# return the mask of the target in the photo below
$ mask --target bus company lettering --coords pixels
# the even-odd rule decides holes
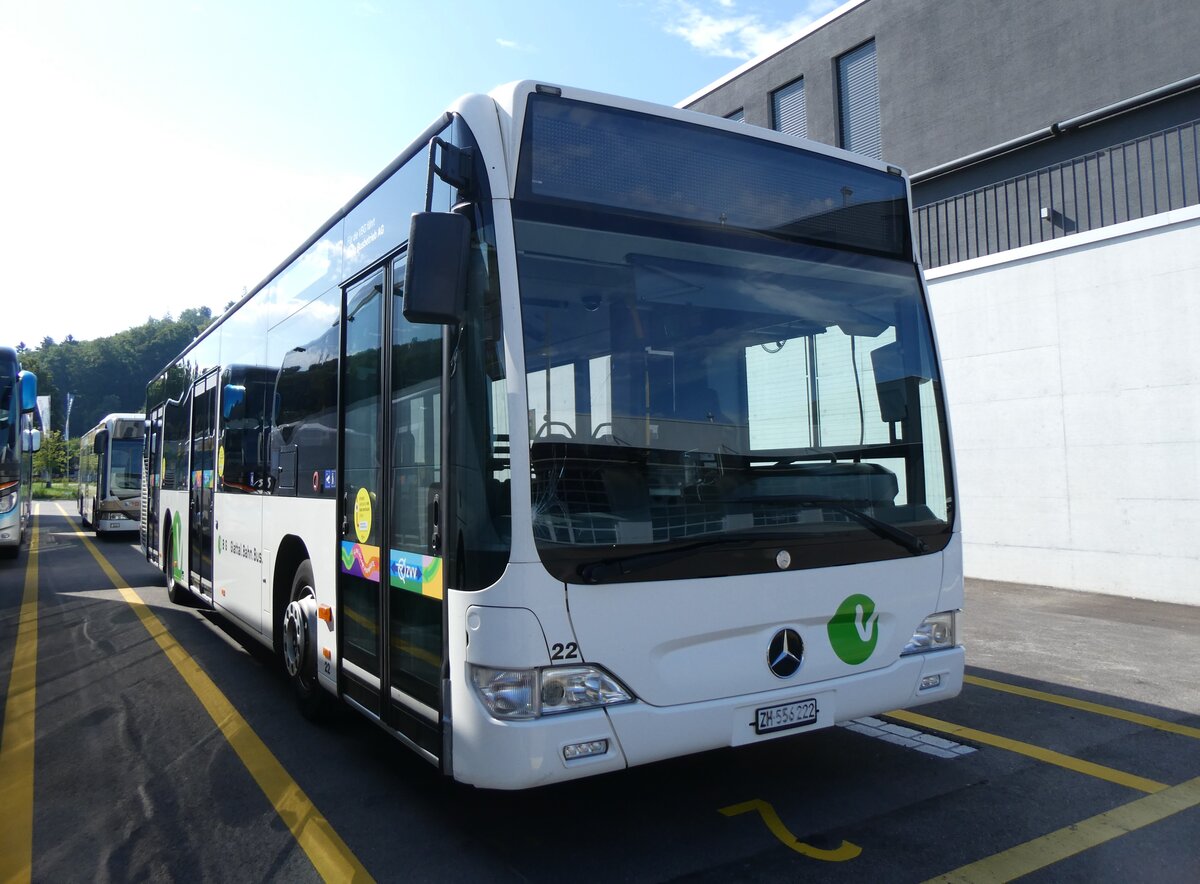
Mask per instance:
[[[346,247],[347,257],[352,259],[360,252],[385,233],[385,225],[376,226],[376,220],[372,218],[360,226],[348,239]]]
[[[262,564],[262,554],[256,547],[238,542],[231,542],[224,538],[218,538],[218,553],[228,553],[258,564]]]
[[[419,582],[421,579],[421,569],[401,560],[402,561],[393,561],[392,566],[393,575],[403,581]]]

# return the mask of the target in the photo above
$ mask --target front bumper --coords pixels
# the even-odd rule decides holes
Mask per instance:
[[[500,721],[490,717],[467,684],[455,696],[453,770],[456,779],[486,788],[522,789],[710,750],[774,740],[832,726],[836,723],[950,698],[962,691],[965,651],[960,647],[904,657],[885,668],[754,694],[665,707],[636,702],[591,711],[550,716],[531,721]],[[754,718],[757,709],[811,698],[817,700],[817,721],[804,727],[757,735]],[[607,739],[607,753],[569,760],[563,757],[566,746]],[[934,675],[941,676],[938,686],[920,691],[922,679]]]

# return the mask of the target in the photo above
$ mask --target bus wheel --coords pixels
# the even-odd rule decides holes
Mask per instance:
[[[327,711],[327,693],[318,685],[316,642],[317,607],[311,563],[306,559],[298,568],[292,582],[290,601],[283,615],[282,630],[282,654],[285,667],[293,686],[301,713],[310,720],[320,720]]]
[[[165,563],[165,571],[166,585],[170,601],[177,605],[187,605],[189,600],[189,594],[186,589],[175,580],[174,537],[169,534],[160,560]]]

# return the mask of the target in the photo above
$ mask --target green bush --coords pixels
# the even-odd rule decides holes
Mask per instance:
[[[78,486],[73,484],[48,484],[40,480],[33,482],[33,499],[38,500],[76,500],[78,496]]]

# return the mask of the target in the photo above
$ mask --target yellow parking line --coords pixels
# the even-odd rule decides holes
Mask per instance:
[[[959,868],[930,880],[938,882],[1006,882],[1028,874],[1075,855],[1085,850],[1157,822],[1174,814],[1200,805],[1200,776],[1069,826]]]
[[[351,881],[371,881],[370,875],[268,748],[210,678],[171,635],[136,592],[132,589],[85,535],[75,528],[76,534],[135,613],[208,712],[324,880]]]
[[[970,684],[1106,716],[1164,731],[1200,739],[1200,729],[1109,706],[1018,686],[977,676],[965,675],[964,681]]]
[[[22,600],[4,716],[4,725],[0,743],[0,806],[5,814],[0,829],[0,882],[26,882],[31,880],[32,870],[34,769],[38,611],[38,518],[35,514],[32,520],[30,544],[28,548]]]
[[[760,799],[752,800],[718,809],[720,813],[729,817],[750,812],[757,812],[774,836],[791,849],[808,857],[828,862],[842,862],[851,860],[861,855],[862,848],[843,839],[838,848],[832,849],[817,848],[799,840],[786,827],[771,804]]]
[[[907,711],[899,710],[886,713],[887,717],[906,722],[914,726],[937,731],[1031,757],[1041,761],[1144,792],[1155,793],[1169,788],[1165,784],[1090,762],[1037,746]]]

